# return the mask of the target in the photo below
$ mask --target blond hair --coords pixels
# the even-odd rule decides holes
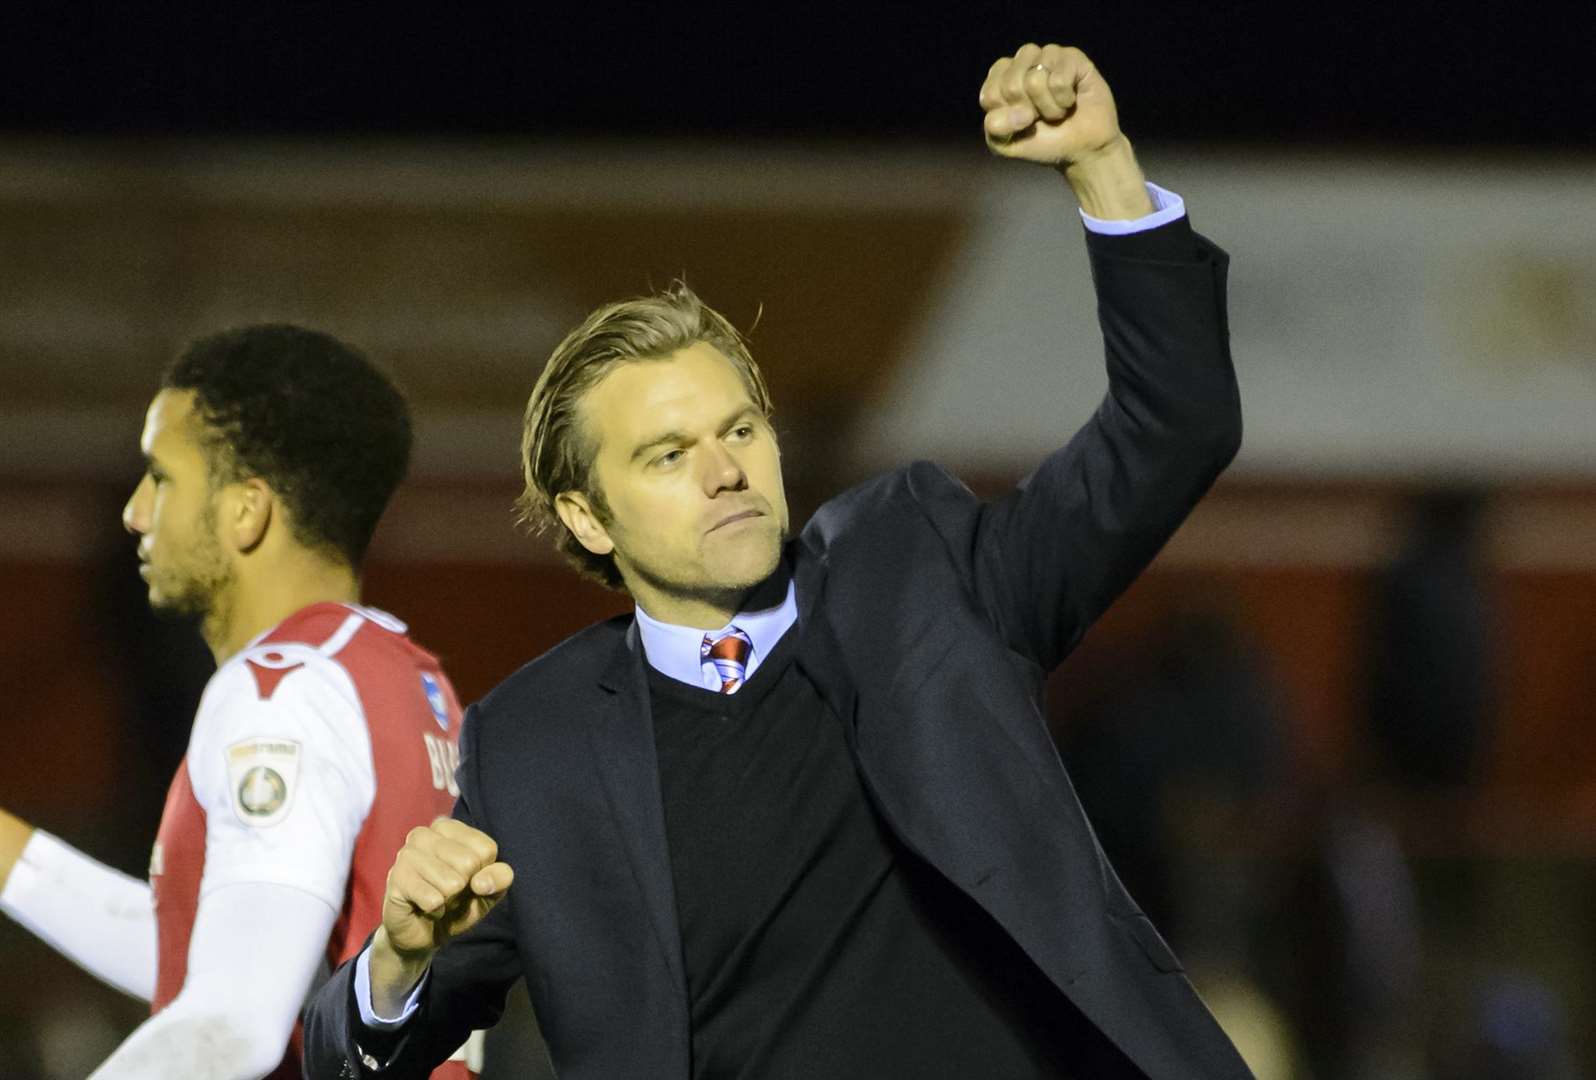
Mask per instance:
[[[557,345],[546,364],[526,405],[521,449],[524,489],[517,502],[518,521],[536,533],[557,525],[561,532],[557,546],[579,571],[615,589],[624,586],[612,556],[590,553],[559,519],[554,506],[558,495],[569,490],[584,493],[602,523],[609,522],[609,507],[591,474],[597,442],[581,421],[580,405],[585,395],[619,364],[662,359],[698,342],[708,343],[725,356],[738,371],[754,404],[768,417],[773,412],[768,388],[741,335],[725,317],[708,306],[683,282],[677,281],[661,293],[609,303],[593,311]]]

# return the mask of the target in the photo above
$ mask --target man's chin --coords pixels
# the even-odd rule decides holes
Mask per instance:
[[[735,604],[746,597],[775,574],[781,562],[780,530],[772,529],[769,535],[739,537],[735,543],[716,544],[701,552],[693,563],[680,563],[669,569],[630,563],[618,556],[617,563],[624,578],[647,584],[651,589],[672,597],[705,600],[718,605]]]
[[[723,560],[716,563],[712,572],[706,573],[695,583],[680,581],[676,583],[658,582],[665,592],[681,596],[692,596],[721,605],[739,606],[746,603],[775,573],[779,565],[779,549],[776,557],[769,560],[753,559],[733,563]]]
[[[147,601],[152,613],[162,618],[177,620],[190,620],[203,618],[208,610],[208,604],[202,599],[187,595],[175,595],[163,593],[156,587],[152,585],[147,594]]]
[[[781,547],[779,534],[773,532],[769,538],[760,537],[758,543],[743,543],[715,560],[714,570],[726,590],[740,592],[752,589],[768,579],[775,571],[780,563]]]

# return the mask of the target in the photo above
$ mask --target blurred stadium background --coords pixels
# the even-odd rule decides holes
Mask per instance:
[[[0,49],[0,699],[6,702],[0,802],[112,864],[139,874],[210,660],[191,629],[150,618],[118,511],[137,473],[141,415],[162,365],[192,335],[247,320],[300,320],[356,341],[399,376],[419,415],[418,461],[374,544],[367,593],[442,655],[466,700],[623,600],[576,580],[540,541],[511,528],[520,409],[548,349],[590,306],[683,276],[751,334],[774,389],[796,515],[848,482],[911,457],[937,458],[988,492],[1009,484],[1088,416],[1104,386],[1080,232],[1067,191],[1047,173],[986,159],[974,96],[990,60],[1028,39],[1079,42],[1108,75],[1149,177],[1184,194],[1196,225],[1232,252],[1232,330],[1248,425],[1241,458],[1173,542],[1054,679],[1051,724],[1104,842],[1262,1078],[1565,1078],[1596,1071],[1596,373],[1596,103],[1585,55],[1596,29],[1589,11],[1463,5],[1337,10],[1230,2],[1080,14],[1037,3],[945,16],[911,5],[786,6],[727,14],[625,6],[485,8],[396,17],[267,6],[203,12],[11,6]],[[83,1076],[139,1019],[140,1009],[0,923],[0,1077]],[[536,1031],[518,1007],[492,1039],[489,1077],[536,1075]]]

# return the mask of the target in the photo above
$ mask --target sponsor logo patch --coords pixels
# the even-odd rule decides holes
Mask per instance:
[[[438,681],[428,673],[421,673],[420,678],[426,699],[440,728],[446,732],[449,728],[449,716],[447,700]]]
[[[284,818],[291,806],[299,774],[300,744],[292,740],[253,738],[229,745],[226,750],[227,766],[232,805],[236,817],[246,826],[261,827],[273,825]]]
[[[253,817],[267,817],[283,807],[287,796],[287,785],[278,772],[268,766],[257,766],[250,769],[244,776],[239,788],[238,797],[239,804],[245,813]]]

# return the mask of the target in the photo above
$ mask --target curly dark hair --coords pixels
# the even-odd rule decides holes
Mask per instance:
[[[404,397],[390,380],[358,351],[328,334],[285,324],[263,324],[232,329],[195,340],[163,375],[162,390],[193,391],[213,484],[259,476],[288,508],[296,540],[359,567],[386,504],[407,471],[412,443],[411,419]]]

